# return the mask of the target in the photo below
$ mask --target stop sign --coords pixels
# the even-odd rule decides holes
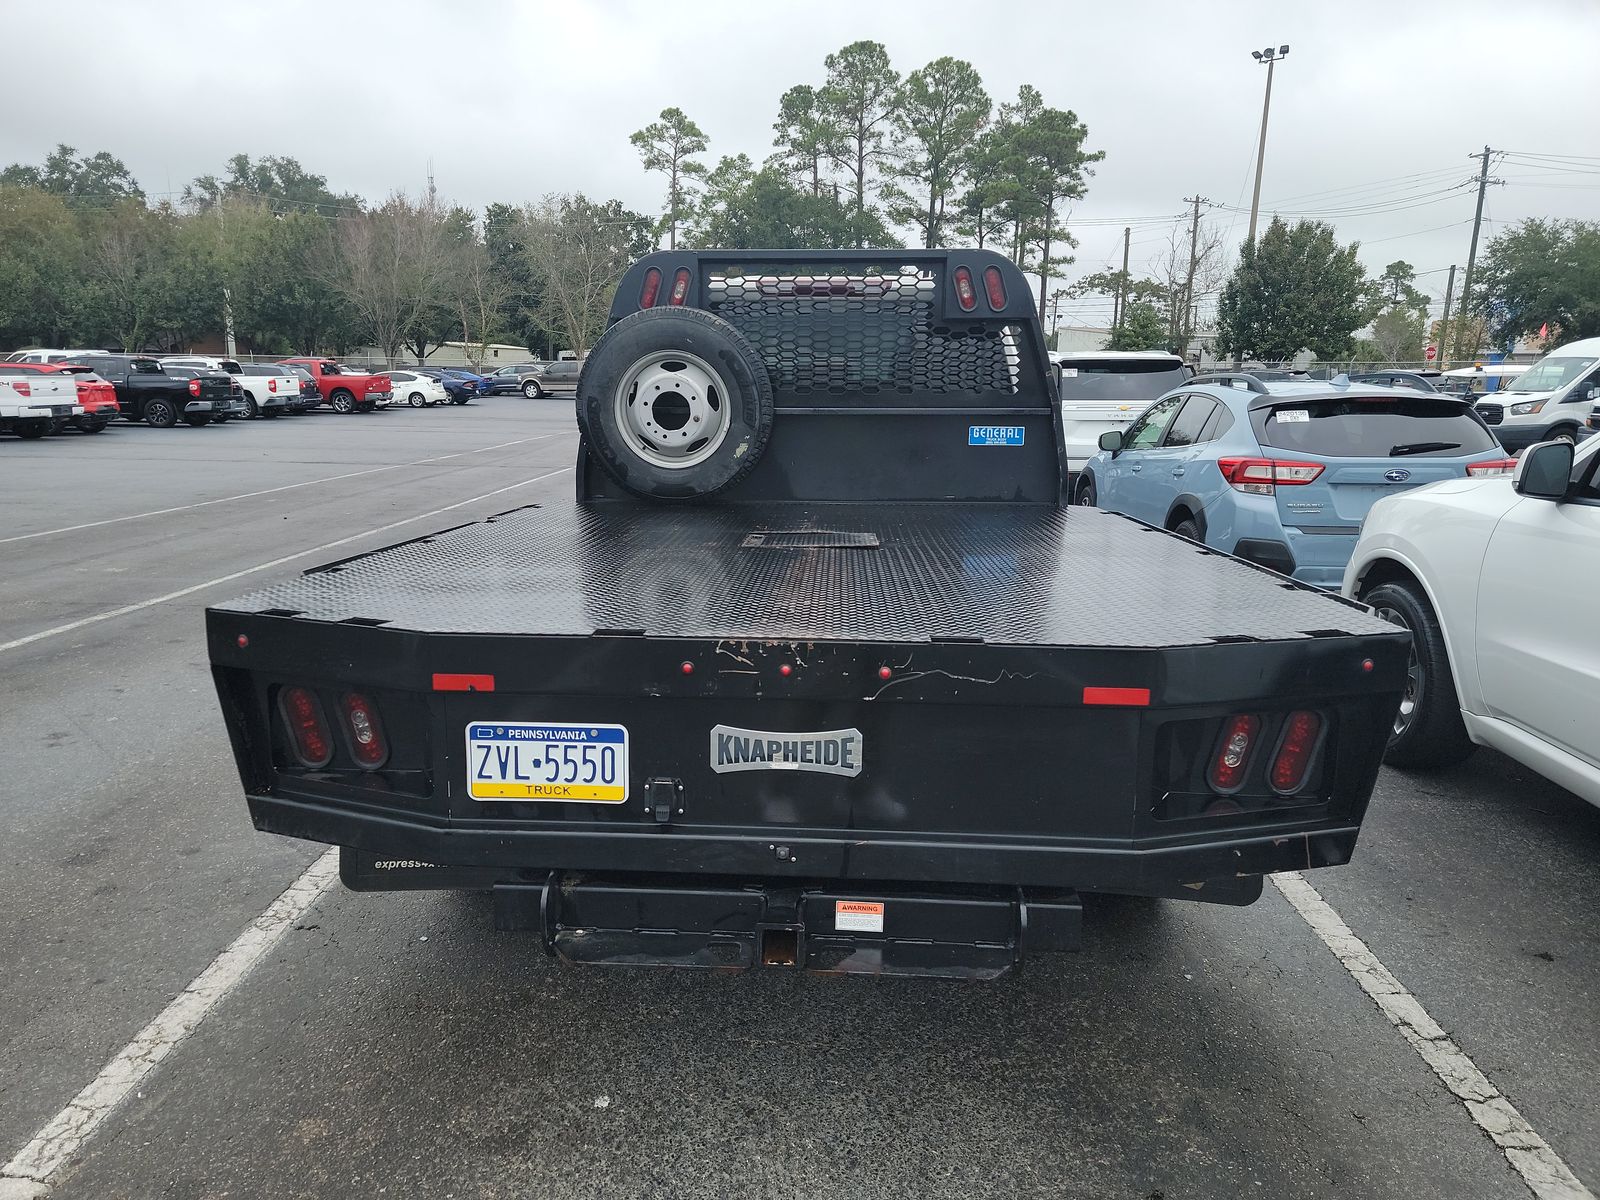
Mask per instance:
[[[1436,347],[1432,345],[1428,345],[1425,350],[1425,356],[1427,361],[1431,361],[1435,360],[1437,353]]]

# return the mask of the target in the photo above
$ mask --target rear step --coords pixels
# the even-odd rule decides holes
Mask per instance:
[[[541,931],[547,949],[569,963],[677,966],[739,970],[755,967],[802,968],[818,972],[991,979],[1021,967],[1026,953],[1078,949],[1081,931],[1081,904],[1075,892],[1058,890],[860,891],[778,884],[744,887],[553,874],[542,884],[501,883],[493,887],[497,928]]]

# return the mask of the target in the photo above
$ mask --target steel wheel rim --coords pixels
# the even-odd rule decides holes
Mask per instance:
[[[1406,732],[1414,722],[1423,694],[1425,679],[1416,646],[1417,633],[1396,609],[1384,607],[1375,610],[1379,617],[1408,629],[1412,634],[1412,643],[1409,651],[1405,689],[1393,723],[1391,738],[1397,738]]]
[[[731,391],[721,373],[700,357],[676,349],[653,352],[634,362],[623,375],[614,395],[614,415],[630,451],[650,465],[671,470],[690,469],[708,461],[720,448],[730,428]]]

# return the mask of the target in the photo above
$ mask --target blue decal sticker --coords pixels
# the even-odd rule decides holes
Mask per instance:
[[[1021,426],[985,426],[975,425],[968,428],[968,446],[1023,446],[1025,438],[1025,428]]]

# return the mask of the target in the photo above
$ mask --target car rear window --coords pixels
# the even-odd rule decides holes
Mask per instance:
[[[1180,365],[1164,360],[1077,360],[1062,363],[1059,391],[1063,400],[1153,400],[1186,382],[1190,373]]]
[[[1457,457],[1491,450],[1498,444],[1492,434],[1461,402],[1420,396],[1320,399],[1290,402],[1252,411],[1251,418],[1258,440],[1265,447],[1329,457]]]

